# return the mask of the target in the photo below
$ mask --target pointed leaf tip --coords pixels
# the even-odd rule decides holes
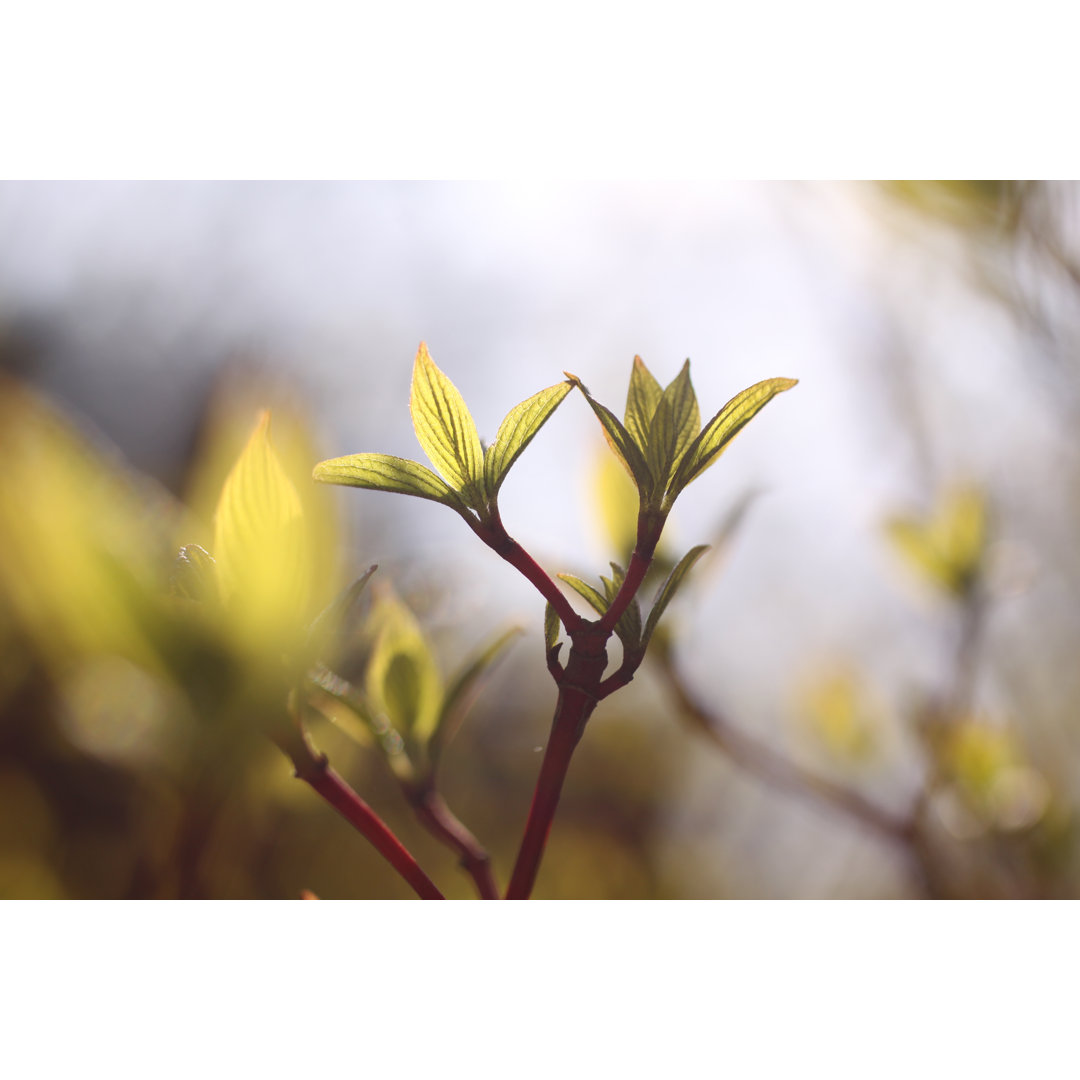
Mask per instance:
[[[574,575],[566,573],[558,573],[558,578],[570,586],[580,595],[601,615],[606,613],[609,603],[605,596],[591,585]]]
[[[573,388],[573,382],[565,381],[542,390],[513,408],[504,419],[491,446],[484,453],[484,473],[488,496],[493,498],[497,493],[511,467],[548,419]]]
[[[657,405],[648,430],[647,459],[656,482],[656,492],[658,499],[666,491],[669,482],[687,450],[701,431],[700,411],[690,378],[690,367],[687,359],[678,374],[665,389]]]
[[[670,506],[681,491],[693,480],[712,465],[738,432],[776,395],[797,385],[798,379],[772,378],[757,383],[736,395],[707,423],[683,454],[670,481],[664,500],[666,506]]]
[[[474,421],[460,393],[451,381],[434,363],[425,344],[421,343],[415,359],[410,394],[410,410],[418,441],[432,462],[468,505],[478,509],[485,503],[484,480],[484,453]]]

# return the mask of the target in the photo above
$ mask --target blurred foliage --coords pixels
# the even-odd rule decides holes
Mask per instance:
[[[911,516],[897,516],[887,523],[888,534],[896,547],[915,569],[939,588],[962,598],[974,587],[981,573],[987,540],[987,509],[984,494],[972,486],[957,486],[946,491],[932,514],[924,519]]]
[[[213,398],[198,441],[173,468],[186,479],[183,500],[169,494],[24,382],[4,377],[0,390],[0,897],[298,897],[408,897],[412,894],[365,842],[297,780],[264,731],[287,717],[285,703],[313,656],[335,654],[311,723],[314,739],[452,897],[474,894],[454,857],[421,829],[402,795],[401,777],[438,760],[445,797],[488,847],[504,877],[519,839],[554,704],[538,641],[527,639],[492,673],[484,695],[472,661],[493,659],[509,643],[439,612],[463,599],[442,567],[435,587],[421,575],[383,582],[336,610],[333,598],[383,552],[350,550],[330,492],[309,480],[322,451],[295,400],[276,394],[272,423],[232,397]],[[919,630],[940,662],[897,678],[891,697],[865,652],[822,662],[794,696],[797,732],[717,699],[716,714],[798,768],[778,785],[674,725],[675,706],[644,667],[635,684],[599,710],[575,758],[536,893],[542,897],[645,897],[752,894],[768,881],[778,891],[890,895],[1068,897],[1080,895],[1080,837],[1076,829],[1074,668],[1080,571],[1073,541],[1080,524],[1080,467],[1063,451],[1046,472],[1007,478],[946,458],[926,472],[924,489],[876,508],[897,567],[912,572],[942,598]],[[917,238],[948,239],[1033,357],[1056,356],[1073,372],[1080,329],[1075,187],[1021,181],[903,181],[874,187],[875,206]],[[817,770],[834,784],[919,819],[918,844],[902,854],[859,828],[857,811],[808,812],[790,791]],[[707,563],[741,543],[748,496],[732,500],[703,557],[652,647],[675,662],[701,628],[693,619]],[[612,557],[625,565],[636,527],[637,497],[627,471],[606,451],[592,478],[592,507]],[[1040,589],[1040,604],[1009,617],[997,570],[1007,551],[1029,552],[1022,590]],[[1068,527],[1044,540],[1019,497],[1053,481],[1050,496]],[[1046,423],[1075,449],[1075,386],[1055,381]],[[2,368],[34,375],[34,341],[0,340]],[[647,603],[675,566],[677,555],[662,544],[642,597]],[[932,392],[958,417],[968,406],[937,381]],[[887,653],[895,643],[882,636],[865,647]],[[725,660],[707,639],[704,664]],[[562,400],[561,383],[539,405]],[[657,395],[642,375],[643,400]],[[1032,360],[1032,382],[1046,376]]]

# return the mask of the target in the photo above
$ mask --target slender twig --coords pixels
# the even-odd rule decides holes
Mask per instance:
[[[499,893],[491,872],[490,857],[475,837],[451,811],[445,801],[436,791],[434,766],[423,773],[423,779],[419,781],[411,763],[404,772],[390,765],[406,799],[425,828],[459,855],[463,866],[473,879],[482,899],[499,899]],[[318,665],[312,670],[312,677],[318,689],[353,712],[358,718],[370,718],[370,711],[362,695],[352,683],[324,666]]]
[[[477,536],[498,555],[517,569],[541,594],[547,602],[551,604],[568,632],[573,632],[583,621],[554,582],[517,541],[506,532],[497,509],[483,522],[469,522]]]
[[[422,899],[444,899],[443,895],[428,877],[400,841],[367,803],[330,767],[326,755],[315,752],[299,728],[277,733],[276,741],[293,763],[297,777],[307,783],[376,848]]]
[[[441,795],[431,787],[407,793],[420,822],[439,840],[458,854],[463,868],[472,878],[482,900],[500,899],[499,890],[493,874],[490,855],[467,828],[452,812]]]
[[[913,821],[909,818],[895,815],[881,808],[854,790],[800,767],[778,752],[737,729],[715,711],[708,709],[691,694],[677,670],[669,651],[659,647],[656,651],[659,668],[683,715],[691,721],[694,727],[712,740],[731,760],[769,786],[790,796],[803,798],[830,806],[892,843],[908,848],[912,842]]]

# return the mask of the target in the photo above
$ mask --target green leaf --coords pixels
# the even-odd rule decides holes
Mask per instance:
[[[557,644],[560,630],[560,620],[553,606],[549,602],[545,606],[545,622],[544,627],[545,647],[548,652]]]
[[[599,420],[609,445],[631,477],[643,496],[652,490],[651,475],[644,454],[625,427],[609,409],[594,400],[588,391],[578,378],[567,372],[563,372],[582,393]]]
[[[655,411],[663,395],[663,390],[639,356],[634,356],[625,414],[625,427],[641,451],[645,454],[648,444],[648,434]]]
[[[487,493],[492,498],[496,495],[511,466],[573,387],[573,383],[566,381],[541,391],[514,407],[502,421],[492,445],[487,448],[484,457],[484,470]]]
[[[665,390],[650,424],[647,448],[647,460],[656,482],[656,493],[662,494],[678,462],[701,430],[699,408],[689,375],[689,361],[685,361],[679,374]]]
[[[675,567],[661,586],[648,616],[642,638],[642,644],[647,645],[664,611],[677,591],[686,575],[694,564],[708,549],[708,545],[698,545],[690,550]]]
[[[442,681],[432,652],[413,614],[389,589],[382,591],[373,608],[367,627],[375,638],[365,677],[365,692],[374,709],[384,714],[394,728],[421,743],[426,742],[436,725],[443,696]]]
[[[434,472],[420,463],[385,454],[361,453],[328,460],[316,465],[313,474],[314,479],[321,482],[410,495],[442,503],[462,512],[466,509],[458,495]]]
[[[556,575],[582,596],[600,615],[604,614],[609,606],[608,600],[597,590],[591,585],[574,575],[563,573]]]
[[[429,761],[433,767],[437,764],[446,746],[456,733],[475,700],[480,689],[482,680],[513,640],[523,631],[518,627],[510,627],[497,635],[482,647],[458,672],[445,695],[435,727],[428,742]]]
[[[613,601],[625,577],[625,572],[621,566],[613,561],[609,563],[612,570],[612,578],[610,579],[602,575],[600,580],[603,584],[608,605]]]
[[[762,381],[736,395],[713,417],[687,449],[672,478],[664,502],[669,508],[677,495],[693,480],[712,464],[735,436],[772,398],[796,385],[798,379],[774,378]]]
[[[430,460],[470,506],[479,509],[484,503],[484,453],[474,421],[459,391],[432,360],[425,344],[421,343],[414,364],[410,398],[410,409],[417,438]]]

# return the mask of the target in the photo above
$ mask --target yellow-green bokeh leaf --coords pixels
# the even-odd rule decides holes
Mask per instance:
[[[182,515],[179,507],[149,484],[138,485],[118,461],[107,456],[42,400],[12,381],[0,378],[0,623],[29,643],[45,663],[63,669],[87,654],[117,653],[149,668],[158,667],[166,618],[163,582],[175,551],[171,535]]]
[[[628,561],[636,543],[639,509],[639,498],[635,487],[616,457],[599,445],[591,473],[589,506],[603,531],[605,541],[621,560]]]
[[[736,395],[710,420],[687,449],[668,487],[665,503],[669,506],[683,489],[713,463],[739,431],[776,395],[795,386],[799,380],[785,378],[773,378],[759,382]]]
[[[270,414],[262,412],[249,439],[226,480],[215,512],[213,554],[216,561],[221,597],[229,624],[239,637],[263,652],[283,648],[285,641],[303,639],[311,613],[313,564],[300,498],[270,442]]]
[[[313,477],[320,482],[410,495],[442,503],[460,511],[464,507],[460,498],[443,479],[422,464],[390,455],[374,453],[359,453],[321,462],[314,468]]]
[[[962,596],[972,587],[981,569],[987,541],[987,510],[985,498],[977,488],[966,485],[952,487],[944,493],[937,507],[928,519],[906,516],[895,517],[886,523],[886,531],[894,545],[910,564],[936,585],[955,595]]]
[[[624,422],[626,428],[643,454],[647,451],[648,435],[655,411],[664,393],[660,385],[639,356],[635,356],[628,391]]]
[[[461,493],[466,503],[477,509],[485,503],[484,454],[475,423],[460,393],[451,381],[434,363],[425,344],[421,343],[414,364],[410,397],[410,409],[417,438],[429,458],[454,489]]]
[[[384,714],[391,725],[405,736],[422,744],[430,737],[435,728],[443,698],[442,680],[432,651],[415,617],[405,604],[388,588],[382,588],[374,605],[366,629],[373,637],[374,643],[365,675],[365,692],[373,709]]]
[[[499,428],[494,442],[487,449],[484,456],[485,484],[489,498],[496,495],[511,467],[536,434],[574,386],[570,381],[565,381],[539,392],[516,406],[507,414]]]
[[[878,739],[879,717],[867,701],[861,685],[852,672],[845,668],[827,671],[807,688],[802,703],[810,733],[831,755],[841,761],[857,763],[867,760],[876,750]]]

